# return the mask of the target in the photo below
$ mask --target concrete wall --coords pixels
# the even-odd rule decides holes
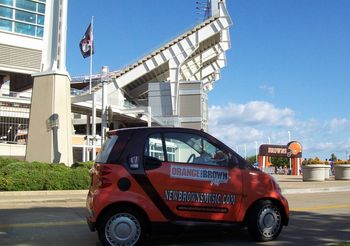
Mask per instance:
[[[155,83],[149,83],[148,103],[149,107],[150,105],[152,109],[152,115],[155,116],[164,116],[162,117],[170,116],[172,115],[172,111],[171,92],[170,83],[168,82],[159,82]]]
[[[207,130],[207,107],[207,99],[206,93],[202,90],[202,81],[181,81],[179,84],[179,116],[182,127]]]
[[[70,166],[73,162],[72,149],[72,126],[71,111],[70,88],[70,81],[68,75],[56,74],[43,75],[34,77],[34,83],[31,107],[26,157],[26,160],[31,161],[36,161],[52,163],[60,162]],[[58,115],[57,127],[48,126],[53,115]]]
[[[26,145],[16,144],[12,144],[0,143],[0,156],[3,157],[7,157],[24,160],[26,151]]]

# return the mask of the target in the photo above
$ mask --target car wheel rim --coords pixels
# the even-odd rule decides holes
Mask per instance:
[[[105,235],[108,242],[112,245],[134,245],[138,240],[141,234],[141,227],[139,222],[136,217],[130,214],[126,213],[121,213],[115,215],[110,218],[106,224],[105,229]]]
[[[276,207],[271,205],[267,205],[262,208],[258,216],[258,226],[259,230],[264,237],[267,238],[271,238],[275,237],[278,233],[281,226],[281,216],[280,211]]]

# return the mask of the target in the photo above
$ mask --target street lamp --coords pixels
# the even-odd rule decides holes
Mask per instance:
[[[346,156],[345,160],[349,160],[350,159],[348,155],[349,151],[349,146],[345,146],[346,148]]]
[[[258,143],[259,142],[255,141],[256,153],[256,162],[258,162]]]
[[[292,132],[288,131],[288,143],[292,142],[291,141],[291,133]],[[292,168],[291,165],[292,167],[292,162],[290,157],[289,159],[289,170],[293,169]]]
[[[288,131],[288,142],[292,141],[291,140],[291,133],[292,132]]]

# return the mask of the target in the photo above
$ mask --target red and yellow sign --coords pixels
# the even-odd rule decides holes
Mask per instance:
[[[300,143],[296,141],[292,141],[286,145],[276,145],[264,144],[260,146],[259,151],[259,155],[262,156],[281,157],[290,157],[297,158],[302,156],[302,146]]]

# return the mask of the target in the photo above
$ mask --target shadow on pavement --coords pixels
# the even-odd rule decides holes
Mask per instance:
[[[288,227],[284,227],[279,237],[274,241],[256,244],[245,229],[232,231],[233,232],[221,232],[217,233],[209,232],[192,234],[190,233],[183,233],[175,235],[169,235],[168,237],[152,236],[152,245],[230,245],[234,244],[239,245],[250,245],[252,244],[265,245],[334,245],[346,242],[350,242],[350,214],[336,215],[329,215],[306,212],[292,212],[290,222]]]
[[[281,234],[277,240],[265,243],[255,243],[245,229],[239,230],[233,230],[223,229],[226,231],[210,231],[171,233],[164,235],[154,235],[147,241],[147,245],[228,245],[234,244],[239,245],[257,244],[268,245],[323,245],[350,242],[350,214],[343,214],[333,215],[305,212],[292,212],[289,227],[284,227]],[[0,245],[46,245],[50,241],[50,246],[59,245],[100,245],[97,237],[97,233],[90,232],[85,222],[85,208],[81,207],[75,207],[71,208],[63,207],[36,207],[38,208],[18,209],[0,209]]]
[[[14,245],[43,246],[49,245],[51,246],[60,245],[70,246],[85,245],[100,245],[97,235],[98,234],[90,232],[85,221],[85,208],[81,207],[36,207],[32,208],[8,209],[0,209],[0,246]]]
[[[289,225],[284,232],[279,239],[281,243],[290,245],[294,244],[301,245],[308,245],[312,244],[317,245],[335,244],[347,242],[350,242],[350,214],[343,214],[337,213],[337,215],[325,214],[314,213],[308,212],[296,212],[292,211],[291,214],[291,220]]]

